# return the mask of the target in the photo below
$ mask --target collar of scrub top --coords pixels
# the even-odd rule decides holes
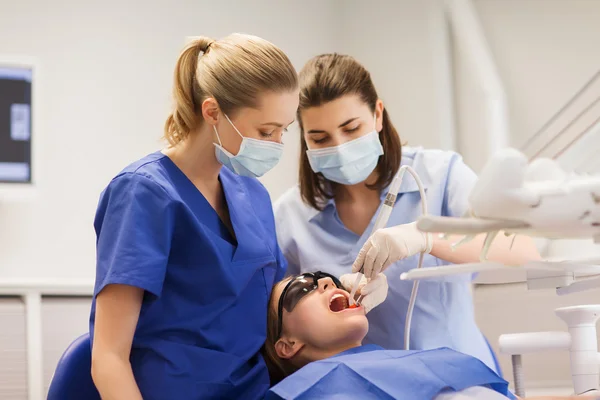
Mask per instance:
[[[430,176],[424,165],[420,164],[416,166],[414,164],[414,156],[418,149],[412,150],[407,154],[402,154],[401,166],[407,165],[414,168],[422,182],[425,191],[426,192],[432,181]],[[418,186],[412,175],[405,173],[402,182],[398,191],[398,194],[410,193],[419,191]],[[331,212],[335,207],[335,203],[333,199],[328,199],[325,204],[323,211],[320,211],[311,207],[309,212],[308,219],[310,222],[321,213],[324,212]],[[388,192],[388,186],[381,192],[380,197],[381,201],[384,200]],[[398,195],[396,202],[400,197]]]

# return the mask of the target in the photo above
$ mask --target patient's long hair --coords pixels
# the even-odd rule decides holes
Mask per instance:
[[[267,365],[272,386],[278,383],[286,377],[298,370],[289,360],[280,358],[275,349],[275,343],[277,342],[278,316],[278,308],[274,296],[275,291],[274,288],[279,284],[287,283],[292,278],[288,278],[275,284],[271,293],[271,297],[269,301],[267,313],[267,338],[262,350],[263,356]]]

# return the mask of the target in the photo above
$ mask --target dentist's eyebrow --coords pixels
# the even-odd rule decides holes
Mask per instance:
[[[275,126],[283,129],[284,125],[280,123],[276,122],[268,122],[266,123],[261,124],[261,126],[267,126],[265,125]],[[286,125],[285,125],[286,127],[290,125],[296,121],[294,120],[291,121],[291,122]]]
[[[358,119],[360,117],[355,117],[353,118],[352,118],[339,125],[338,128],[341,128]]]
[[[360,117],[354,117],[344,122],[338,126],[338,128],[342,128],[345,126],[358,119]],[[306,133],[311,134],[316,134],[327,133],[327,132],[323,130],[319,130],[313,129],[314,130],[310,130]]]

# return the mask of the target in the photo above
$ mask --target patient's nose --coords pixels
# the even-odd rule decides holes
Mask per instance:
[[[325,277],[318,280],[318,288],[320,292],[324,292],[329,289],[334,288],[336,287],[333,281],[330,277]]]

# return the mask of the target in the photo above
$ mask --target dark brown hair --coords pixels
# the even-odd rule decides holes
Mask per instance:
[[[299,75],[300,87],[300,101],[297,118],[301,129],[301,147],[299,177],[301,195],[304,201],[315,209],[322,210],[326,201],[334,197],[332,190],[336,184],[327,180],[321,173],[316,173],[312,170],[306,153],[307,147],[304,137],[304,130],[301,117],[302,110],[313,107],[317,107],[348,95],[358,95],[362,101],[368,105],[372,112],[375,112],[376,103],[379,98],[369,72],[353,58],[347,55],[331,54],[325,54],[314,57],[304,66]],[[391,121],[387,112],[384,108],[382,127],[379,136],[385,153],[379,159],[376,169],[378,176],[376,182],[368,186],[371,189],[380,191],[384,189],[390,184],[400,167],[401,155],[401,144],[399,136]]]

